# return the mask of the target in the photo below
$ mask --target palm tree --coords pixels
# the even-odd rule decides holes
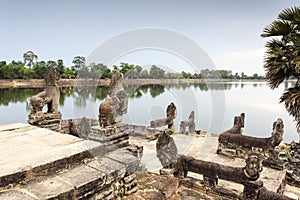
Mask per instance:
[[[266,80],[269,85],[272,89],[276,88],[282,83],[286,80],[290,78],[296,78],[297,82],[294,87],[290,88],[282,95],[280,99],[280,103],[284,102],[286,108],[289,114],[293,116],[297,124],[298,132],[300,132],[300,7],[294,7],[285,9],[278,15],[278,18],[269,25],[263,30],[262,37],[272,37],[265,45],[267,49],[265,58],[265,62],[264,67],[266,71]]]
[[[27,51],[27,52],[23,54],[24,64],[25,66],[27,62],[27,67],[28,65],[30,69],[33,64],[34,64],[34,60],[37,60],[38,58],[38,57],[35,53],[31,51]]]

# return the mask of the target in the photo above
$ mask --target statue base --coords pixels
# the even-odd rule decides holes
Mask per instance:
[[[115,150],[129,145],[129,135],[126,131],[124,131],[128,129],[128,125],[123,123],[119,123],[111,126],[108,126],[104,128],[99,126],[95,126],[91,127],[92,133],[89,134],[88,138],[91,140],[97,141],[103,144],[104,144],[105,149],[107,152]]]
[[[60,122],[61,124],[62,115],[59,111],[58,113],[32,113],[28,115],[28,122],[29,124],[43,128],[46,128],[55,131],[60,131],[61,127]]]

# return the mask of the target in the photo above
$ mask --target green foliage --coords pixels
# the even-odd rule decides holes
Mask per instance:
[[[178,79],[183,78],[200,79],[204,78],[211,79],[220,79],[218,78],[227,79],[252,79],[250,78],[260,79],[265,78],[256,74],[252,76],[248,76],[243,73],[240,76],[237,72],[234,76],[230,70],[214,70],[204,69],[199,73],[192,74],[189,72],[182,71],[181,73],[175,72],[167,72],[163,69],[155,65],[151,66],[150,70],[145,69],[141,66],[122,62],[118,65],[114,65],[112,70],[108,68],[108,66],[102,63],[91,63],[87,67],[85,63],[86,59],[82,56],[75,56],[72,62],[74,65],[69,67],[65,67],[64,62],[61,58],[56,61],[53,60],[33,62],[38,57],[32,52],[27,52],[23,55],[28,67],[28,69],[22,61],[13,61],[7,64],[5,61],[0,61],[0,79],[29,79],[33,78],[40,79],[44,79],[45,73],[50,67],[54,67],[60,75],[60,77],[70,79],[78,77],[79,78],[90,79],[101,79],[110,78],[117,70],[124,74],[124,77],[132,79]]]
[[[35,53],[31,51],[27,51],[27,52],[23,54],[24,64],[24,66],[27,62],[27,67],[28,65],[30,69],[31,67],[34,63],[35,62],[33,61],[38,59],[38,57]]]
[[[65,69],[65,73],[64,71],[63,77],[69,79],[75,78],[75,71],[68,67],[66,68]]]
[[[42,61],[38,62],[34,65],[32,69],[34,73],[34,78],[40,79],[44,79],[46,71],[49,69],[47,63],[45,61]]]
[[[263,30],[262,37],[272,37],[266,44],[267,51],[266,54],[264,67],[267,71],[266,78],[269,84],[272,89],[277,88],[283,81],[292,77],[297,77],[299,80],[300,74],[300,24],[299,20],[300,12],[300,7],[296,7],[292,8],[288,8],[282,11],[278,16],[278,18],[269,25]],[[275,39],[274,36],[278,36]]]
[[[165,71],[164,70],[160,68],[155,65],[152,65],[150,71],[150,77],[154,79],[160,79],[164,78]]]
[[[284,104],[286,109],[291,116],[293,116],[297,124],[298,132],[300,129],[300,114],[299,110],[300,104],[300,7],[294,7],[285,9],[279,14],[276,20],[266,27],[261,35],[263,37],[272,37],[266,44],[267,51],[266,52],[264,68],[267,70],[266,79],[269,85],[272,89],[276,88],[286,80],[290,78],[297,78],[297,82],[294,87],[289,88],[280,98],[280,102]]]

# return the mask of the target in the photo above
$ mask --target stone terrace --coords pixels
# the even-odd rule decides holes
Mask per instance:
[[[103,144],[88,140],[84,140],[70,135],[58,133],[47,129],[40,128],[25,124],[20,123],[0,126],[0,199],[78,199],[114,199],[121,194],[124,188],[129,195],[132,184],[136,184],[134,181],[134,176],[133,172],[138,163],[138,159],[128,152],[124,150],[117,150],[104,155],[100,155],[103,150]],[[131,186],[126,188],[126,184]]]

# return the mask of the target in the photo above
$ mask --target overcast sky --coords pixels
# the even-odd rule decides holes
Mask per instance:
[[[263,66],[264,46],[267,40],[260,37],[264,27],[271,23],[283,9],[299,5],[299,0],[206,0],[174,1],[153,0],[149,1],[137,0],[53,0],[49,1],[43,0],[0,0],[0,23],[1,27],[0,48],[0,60],[5,60],[9,62],[13,60],[21,60],[24,52],[31,50],[37,54],[40,60],[52,60],[63,59],[67,66],[72,64],[73,57],[79,55],[87,57],[101,44],[119,34],[136,29],[152,27],[174,31],[191,39],[203,48],[218,69],[230,69],[234,72],[244,72],[249,75],[256,73],[263,74]],[[188,63],[180,58],[165,52],[144,50],[144,52],[136,52],[120,58],[116,62],[123,61],[143,65],[151,64],[166,65],[177,70],[188,69]]]

